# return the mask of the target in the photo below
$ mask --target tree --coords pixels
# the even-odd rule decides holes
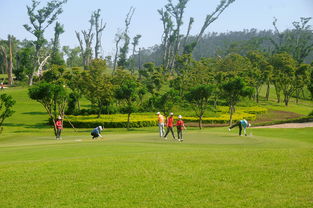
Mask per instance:
[[[17,80],[23,80],[27,77],[31,77],[33,75],[35,66],[36,58],[36,52],[34,47],[26,47],[21,49],[17,52],[17,56],[18,70],[15,70],[15,75]]]
[[[269,72],[270,74],[272,68],[270,64],[267,61],[264,55],[258,51],[250,51],[247,55],[247,57],[250,61],[252,66],[249,69],[246,74],[247,79],[251,86],[255,87],[255,95],[256,101],[258,104],[259,100],[259,93],[261,86],[265,83],[267,84],[269,89]]]
[[[313,68],[312,66],[309,72],[309,76],[308,79],[309,79],[307,87],[310,92],[311,96],[311,100],[313,100]]]
[[[133,38],[133,42],[131,43],[133,47],[131,60],[129,61],[131,62],[130,65],[130,69],[132,74],[134,74],[135,68],[135,57],[136,47],[137,47],[139,43],[139,39],[141,38],[141,35],[137,35]]]
[[[95,35],[96,39],[95,44],[95,59],[98,59],[99,57],[100,50],[101,46],[101,42],[102,32],[105,28],[106,27],[106,23],[103,24],[103,19],[100,20],[100,9],[99,9],[95,11],[94,10],[93,15],[95,23]]]
[[[100,64],[101,67],[93,67],[98,65],[99,66],[99,64],[93,64],[93,62],[99,62],[99,60],[97,59],[92,61],[91,66],[89,71],[87,72],[82,73],[81,78],[82,76],[82,82],[84,95],[96,108],[98,116],[99,119],[101,115],[101,113],[104,107],[108,107],[111,103],[114,95],[113,90],[113,85],[111,82],[111,78],[107,75],[105,73],[105,64],[104,66]],[[106,62],[103,60],[101,60],[101,63]]]
[[[48,113],[50,120],[52,120],[54,128],[54,133],[56,137],[57,135],[57,129],[55,123],[59,115],[63,118],[62,119],[64,118],[64,113],[66,106],[68,95],[65,88],[62,85],[58,84],[54,84],[43,82],[42,82],[30,87],[28,93],[30,98],[42,104],[42,105]]]
[[[292,57],[292,56],[286,53],[279,53],[281,54],[276,54],[272,56],[270,61],[272,66],[273,66],[273,81],[276,89],[282,91],[284,96],[284,102],[286,106],[288,106],[289,100],[295,91],[296,87],[296,73],[297,63]]]
[[[198,86],[191,88],[187,94],[185,96],[186,100],[190,103],[196,115],[199,119],[199,128],[202,129],[202,122],[203,116],[208,107],[209,98],[211,97],[213,90],[213,86],[211,85],[198,85]]]
[[[124,44],[123,45],[120,49],[120,51],[119,58],[117,63],[119,67],[124,68],[127,66],[127,54],[129,49],[130,39],[129,35],[128,34],[129,26],[131,22],[131,20],[135,10],[135,8],[131,7],[125,19],[125,29],[123,33],[122,34],[122,39],[124,40]]]
[[[127,121],[127,129],[129,130],[130,117],[131,113],[135,111],[138,104],[139,98],[138,94],[139,90],[139,85],[135,79],[133,78],[135,77],[130,77],[130,78],[123,81],[123,83],[116,88],[115,95],[116,99],[121,101],[124,105],[122,109],[123,112],[127,113],[128,116]]]
[[[235,105],[239,102],[242,97],[245,97],[251,95],[251,88],[246,87],[246,83],[244,82],[242,78],[238,77],[233,77],[235,78],[231,78],[223,83],[221,87],[222,93],[222,95],[228,104],[229,106],[230,121],[230,125],[232,125],[232,117],[235,109]]]
[[[277,24],[277,20],[278,19],[274,18],[273,24],[277,38],[272,38],[270,39],[275,48],[274,53],[280,53],[284,52],[288,53],[293,56],[293,57],[299,64],[303,62],[306,57],[313,51],[313,36],[312,32],[311,25],[307,25],[312,18],[313,17],[301,17],[299,22],[295,21],[292,23],[295,29],[284,31],[286,32],[282,33],[278,30]]]
[[[54,30],[54,39],[52,41],[52,51],[50,60],[50,64],[60,65],[64,65],[65,63],[63,58],[59,51],[60,47],[60,36],[63,32],[64,34],[64,26],[62,25],[58,22],[57,21]]]
[[[32,85],[33,81],[34,72],[39,69],[42,64],[47,61],[46,58],[50,56],[40,57],[40,51],[44,44],[47,42],[44,37],[44,33],[47,28],[52,24],[63,11],[62,9],[62,5],[68,1],[66,0],[59,1],[57,0],[53,0],[47,3],[47,6],[44,7],[40,9],[36,10],[38,6],[40,3],[40,1],[32,0],[32,4],[31,6],[27,6],[27,11],[31,25],[25,24],[23,25],[25,29],[36,37],[36,40],[34,41],[36,53],[35,54],[36,60],[34,69],[32,74],[30,74],[29,81],[29,85]],[[40,73],[38,70],[38,74]]]
[[[69,46],[63,46],[62,50],[66,55],[67,56],[66,63],[68,67],[74,67],[83,66],[83,63],[82,56],[79,55],[81,51],[80,47],[76,47],[71,49]]]
[[[176,91],[172,89],[166,92],[162,95],[157,98],[155,104],[160,111],[163,112],[164,115],[168,116],[172,110],[174,108],[175,104],[179,102],[180,98],[178,95],[177,91]]]
[[[303,92],[304,87],[309,83],[310,72],[311,66],[308,64],[301,64],[301,65],[297,67],[295,74],[295,90],[296,102],[298,105],[299,97],[300,99],[300,94],[301,90]]]
[[[229,5],[235,1],[236,0],[221,0],[219,4],[216,8],[212,13],[207,15],[204,22],[202,27],[199,33],[196,38],[195,42],[191,43],[193,48],[192,47],[192,51],[199,42],[208,26],[216,20],[218,19],[218,18]]]
[[[77,39],[78,39],[80,45],[82,60],[83,58],[83,63],[84,69],[87,69],[91,61],[92,57],[92,49],[91,47],[94,36],[93,29],[95,22],[94,15],[91,15],[91,17],[89,21],[90,25],[89,30],[82,30],[81,32],[83,36],[84,40],[84,44],[79,32],[75,31]],[[85,47],[84,45],[85,42]]]
[[[4,120],[12,116],[15,111],[12,110],[12,108],[14,105],[16,101],[13,99],[11,95],[3,94],[1,94],[0,97],[0,135],[3,129],[2,125],[3,125]]]

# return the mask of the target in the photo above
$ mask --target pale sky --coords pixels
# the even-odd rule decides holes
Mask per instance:
[[[92,12],[101,8],[101,16],[107,24],[102,36],[103,56],[112,55],[114,51],[114,38],[117,31],[123,29],[125,17],[131,6],[136,8],[130,27],[130,36],[133,37],[137,34],[141,34],[142,38],[140,40],[139,47],[148,47],[161,43],[162,25],[157,9],[164,7],[168,0],[69,0],[63,7],[63,13],[59,16],[58,21],[64,25],[65,33],[61,35],[61,45],[78,46],[78,42],[75,35],[75,30],[78,31],[88,29],[89,25],[88,21]],[[281,30],[292,28],[292,21],[300,21],[300,17],[313,17],[313,0],[237,0],[227,8],[217,21],[209,26],[206,32],[216,32],[239,31],[254,28],[261,30],[273,29],[272,22],[275,16],[278,20],[277,27]],[[28,39],[33,41],[34,37],[24,29],[23,24],[29,24],[29,20],[27,14],[26,5],[31,5],[31,0],[0,0],[0,39],[6,39],[8,34],[12,34],[19,39]],[[192,30],[191,34],[197,34],[199,31],[207,14],[212,12],[220,0],[190,0],[185,10],[183,30],[186,31],[189,17],[194,17],[195,21]],[[49,40],[53,37],[53,24],[48,29],[45,34],[45,38]],[[44,6],[47,1],[41,0],[42,4],[38,8]],[[313,26],[313,19],[309,22]],[[175,4],[177,0],[172,0]]]

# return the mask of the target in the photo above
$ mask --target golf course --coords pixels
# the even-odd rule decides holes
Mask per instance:
[[[313,128],[277,129],[248,129],[248,136],[239,138],[237,128],[230,132],[224,127],[199,129],[195,127],[184,130],[184,142],[180,143],[169,137],[167,141],[159,137],[157,127],[152,127],[133,129],[104,129],[102,139],[92,140],[90,134],[91,129],[79,129],[65,128],[61,140],[55,140],[53,129],[46,124],[48,116],[40,104],[29,99],[25,88],[18,88],[7,89],[6,93],[11,94],[17,102],[14,108],[15,114],[7,120],[0,138],[0,184],[1,190],[0,207],[191,207],[294,207],[313,207],[313,201]]]

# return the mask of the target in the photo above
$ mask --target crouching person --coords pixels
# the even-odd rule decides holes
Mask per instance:
[[[246,128],[251,126],[250,122],[249,124],[247,120],[244,119],[239,121],[233,125],[229,127],[229,131],[233,128],[237,126],[239,127],[239,136],[241,136],[242,130],[243,129],[244,129],[244,133],[246,137],[247,135]]]
[[[103,130],[102,126],[99,126],[95,128],[91,131],[92,139],[97,139],[95,138],[101,137],[102,139],[101,131]]]

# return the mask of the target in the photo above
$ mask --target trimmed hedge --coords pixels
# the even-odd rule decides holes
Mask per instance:
[[[71,127],[69,121],[77,128],[94,128],[97,126],[103,126],[106,128],[127,128],[127,114],[114,114],[112,115],[101,115],[101,118],[97,118],[97,115],[79,116],[69,116],[65,119],[63,123],[64,127]],[[129,128],[135,128],[146,127],[157,126],[157,116],[153,113],[135,113],[131,114]],[[246,119],[251,121],[256,119],[256,114],[263,113],[267,111],[267,109],[259,107],[250,107],[244,108],[242,107],[237,109],[235,114],[233,116],[233,121],[235,122],[242,119]],[[229,122],[229,116],[227,107],[219,107],[218,110],[223,113],[215,117],[203,117],[203,123],[212,124],[225,124]],[[197,117],[183,117],[184,122],[197,122],[199,121]],[[177,119],[175,115],[175,120]]]

